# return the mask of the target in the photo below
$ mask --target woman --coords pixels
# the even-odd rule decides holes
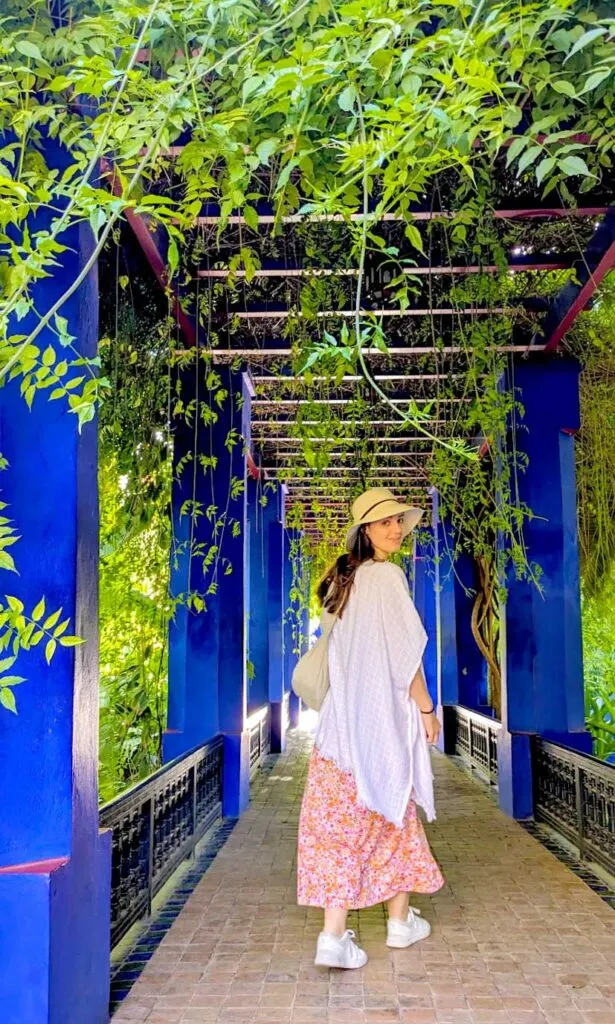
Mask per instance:
[[[433,781],[428,743],[435,744],[441,729],[423,677],[422,658],[427,638],[401,569],[388,560],[419,521],[423,511],[400,503],[388,489],[379,488],[367,491],[352,504],[353,524],[347,535],[348,554],[342,555],[323,579],[318,592],[326,612],[337,616],[328,640],[330,688],[322,706],[301,810],[298,847],[298,905],[324,907],[324,927],[318,938],[315,964],[329,967],[360,968],[367,962],[367,954],[353,941],[354,933],[345,929],[348,910],[388,903],[387,944],[395,948],[407,947],[431,933],[430,925],[409,907],[409,892],[434,893],[445,883],[431,852],[415,806],[422,806],[429,820],[434,820]]]

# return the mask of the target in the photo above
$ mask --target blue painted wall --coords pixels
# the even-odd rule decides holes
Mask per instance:
[[[248,631],[246,594],[249,583],[248,552],[248,506],[245,453],[250,441],[250,387],[245,374],[219,368],[220,385],[228,394],[213,424],[203,425],[200,414],[200,403],[209,404],[206,385],[207,365],[203,362],[182,371],[181,392],[184,403],[195,402],[194,415],[188,424],[180,417],[174,433],[174,460],[176,467],[188,453],[216,458],[215,471],[189,461],[182,475],[173,482],[173,514],[175,533],[184,547],[172,554],[172,594],[185,593],[189,587],[205,593],[206,610],[182,610],[170,627],[169,701],[168,731],[164,739],[165,762],[222,732],[226,736],[223,787],[223,813],[236,817],[247,804],[249,793],[249,751],[246,731]],[[185,501],[197,501],[202,509],[193,526],[193,538],[199,549],[191,558],[185,543],[190,531],[189,516],[181,514]],[[203,561],[213,550],[214,558],[204,569]],[[205,514],[213,505],[214,515]]]
[[[30,412],[20,395],[18,381],[7,384],[0,394],[0,450],[11,466],[1,479],[2,495],[23,539],[13,549],[20,575],[2,573],[3,591],[19,596],[29,612],[44,593],[49,611],[60,607],[86,643],[79,648],[59,648],[49,668],[41,648],[19,656],[13,671],[28,678],[18,691],[19,716],[0,711],[0,771],[4,780],[0,836],[0,1018],[4,1024],[100,1024],[107,1019],[109,969],[110,837],[98,833],[98,514],[96,422],[89,423],[78,434],[76,417],[68,412],[64,400],[47,402],[47,392],[37,396]],[[48,310],[78,274],[92,252],[93,241],[88,225],[79,225],[61,236],[70,249],[58,257],[59,265],[53,277],[37,283],[31,291],[39,314]],[[98,295],[95,269],[61,310],[83,356],[96,355]],[[46,145],[47,162],[61,170],[68,164],[64,153],[53,144]],[[56,334],[45,328],[36,342],[40,349],[59,346]],[[50,225],[48,212],[43,209],[29,226],[31,234]],[[34,326],[38,318],[31,317],[15,326],[20,334]]]
[[[477,572],[472,558],[468,553],[460,552],[455,563],[455,608],[456,618],[459,703],[482,713],[489,713],[488,694],[487,665],[475,641],[471,627],[471,616],[478,585]]]
[[[199,612],[179,603],[169,627],[169,672],[167,733],[164,738],[164,761],[170,761],[218,733],[220,726],[218,699],[218,643],[219,603],[215,595],[205,593],[214,584],[213,569],[203,570],[203,561],[214,543],[212,521],[203,511],[213,504],[225,508],[228,479],[222,496],[222,470],[204,471],[198,461],[198,456],[224,458],[225,428],[205,426],[201,417],[201,404],[207,404],[209,398],[205,384],[208,369],[203,361],[193,362],[178,372],[176,390],[184,408],[193,407],[193,413],[188,421],[183,413],[175,417],[173,428],[173,471],[172,502],[173,532],[171,558],[171,596],[179,599],[193,590],[203,594],[207,610]],[[191,521],[192,502],[203,512]],[[193,548],[199,545],[199,557],[190,557],[191,539]]]

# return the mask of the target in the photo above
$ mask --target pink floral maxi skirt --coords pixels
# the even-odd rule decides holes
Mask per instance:
[[[360,909],[386,901],[399,892],[434,893],[443,886],[444,880],[432,854],[414,801],[409,802],[403,826],[399,828],[379,814],[359,804],[353,774],[340,770],[331,760],[324,758],[315,747],[311,758],[300,818],[298,845],[298,905]]]

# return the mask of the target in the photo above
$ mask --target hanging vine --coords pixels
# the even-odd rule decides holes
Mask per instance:
[[[403,405],[373,374],[365,354],[374,349],[386,358],[390,334],[378,315],[362,308],[369,262],[375,253],[391,262],[386,295],[399,310],[407,309],[420,285],[408,272],[424,252],[424,238],[410,211],[437,183],[448,181],[450,240],[468,248],[481,220],[481,179],[506,164],[535,190],[589,190],[611,171],[615,120],[611,99],[614,21],[606,4],[552,0],[523,5],[505,0],[496,7],[466,0],[435,4],[411,0],[401,7],[384,0],[304,0],[272,6],[232,1],[206,7],[183,0],[157,0],[142,11],[127,0],[76,3],[69,16],[55,19],[46,0],[10,0],[3,18],[0,63],[3,87],[0,102],[0,381],[15,380],[27,401],[60,400],[80,425],[91,419],[108,383],[95,362],[81,360],[62,310],[129,211],[144,216],[167,232],[169,272],[180,280],[191,271],[185,257],[197,218],[213,206],[217,221],[213,262],[231,270],[230,289],[220,283],[183,301],[208,337],[197,359],[208,359],[240,330],[238,281],[246,307],[264,251],[258,210],[266,200],[273,211],[272,253],[288,214],[339,219],[346,252],[340,263],[355,289],[355,307],[343,307],[349,293],[343,282],[317,277],[304,283],[283,332],[290,341],[321,433],[317,442],[299,425],[307,467],[324,477],[344,417],[322,418],[317,398],[356,372],[363,379],[349,423],[367,423],[377,401],[434,445],[433,469],[454,510],[459,479],[483,473],[470,439],[474,425],[496,441],[504,414],[492,364],[489,389],[477,379],[482,357],[474,352],[479,325],[462,329],[471,365],[461,370],[474,393],[466,414],[450,413],[458,397],[439,386]],[[67,229],[87,221],[95,238],[92,256],[50,309],[36,309],[32,285],[53,269],[64,249]],[[7,598],[0,602],[0,641],[17,653],[32,643],[56,640],[45,617],[41,629]],[[512,562],[529,569],[519,534],[526,511],[505,497],[489,512],[479,548],[495,525],[506,519]],[[362,485],[370,481],[379,451],[364,430],[356,454]],[[9,572],[19,528],[4,510],[0,547],[3,569]],[[45,162],[49,139],[63,146],[68,164],[62,174]],[[400,218],[404,250],[379,223],[384,216]],[[304,248],[317,269],[325,260],[309,226]],[[50,226],[33,234],[28,225],[41,206],[50,212]],[[242,217],[236,246],[223,237],[237,212]],[[216,370],[212,361],[209,413],[215,416]],[[479,497],[486,483],[480,476],[462,489]],[[207,593],[184,594],[198,613]],[[57,341],[40,350],[42,331],[52,330]],[[217,529],[236,528],[221,508]],[[0,701],[6,704],[11,685],[0,678]],[[448,296],[458,309],[465,296],[453,289]],[[446,420],[445,430],[432,432],[432,419]],[[34,328],[20,329],[27,314],[35,316]],[[193,519],[203,511],[194,504],[184,512]],[[412,330],[400,319],[400,336],[407,338]],[[171,149],[181,137],[188,140],[177,154]],[[490,618],[479,608],[476,626]],[[446,338],[457,345],[460,327]],[[352,315],[339,327],[339,312]],[[242,483],[230,480],[229,495]]]

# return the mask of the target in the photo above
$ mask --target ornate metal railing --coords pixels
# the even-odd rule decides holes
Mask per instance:
[[[543,821],[565,837],[577,847],[582,858],[596,862],[615,875],[615,767],[591,756],[538,738],[535,742],[534,775],[535,820]]]
[[[111,929],[111,945],[115,945],[139,918],[151,912],[152,899],[180,863],[191,853],[198,841],[221,813],[223,739],[217,738],[168,764],[100,809],[100,827],[112,829]]]
[[[493,786],[497,785],[498,777],[497,739],[501,726],[500,722],[461,706],[445,707],[445,739],[447,752],[455,754]]]
[[[251,778],[261,765],[265,757],[270,753],[271,745],[271,720],[270,705],[266,706],[253,713],[247,720],[246,727],[250,735],[249,747],[250,751],[250,772]]]

